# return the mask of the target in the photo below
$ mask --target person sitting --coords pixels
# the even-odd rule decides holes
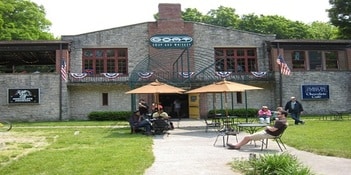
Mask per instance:
[[[286,111],[279,111],[277,115],[278,115],[278,120],[276,120],[274,126],[266,126],[266,129],[255,133],[251,135],[245,136],[240,142],[235,145],[228,143],[228,149],[239,149],[244,145],[253,140],[272,139],[282,134],[287,127],[288,125],[287,119],[286,118],[288,114]]]
[[[270,118],[272,115],[271,111],[269,110],[267,106],[262,106],[262,108],[258,111],[258,115],[260,122],[261,123],[265,123],[269,124],[270,122]]]
[[[132,130],[131,131],[132,133],[136,133],[137,129],[141,128],[145,128],[145,134],[147,135],[151,135],[151,122],[146,119],[142,119],[144,118],[140,115],[140,111],[135,111],[132,115],[129,120],[129,124],[130,124]]]
[[[168,120],[171,118],[163,109],[163,107],[161,108],[159,108],[158,111],[154,112],[153,115],[153,119],[161,119],[168,123],[170,125],[170,129],[174,129],[173,124],[173,123]]]

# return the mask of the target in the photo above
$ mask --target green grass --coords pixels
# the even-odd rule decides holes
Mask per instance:
[[[303,117],[307,123],[304,125],[294,125],[293,121],[289,121],[289,127],[285,132],[282,138],[284,142],[288,145],[300,150],[304,150],[322,155],[333,156],[338,157],[351,158],[351,140],[349,134],[351,131],[351,120],[343,120],[339,121],[329,120],[320,120],[315,117]]]
[[[86,128],[77,126],[102,126],[101,123],[108,127],[115,124],[112,122],[65,122],[61,123],[48,123],[14,124],[16,125],[10,133],[12,138],[17,138],[13,143],[5,145],[10,149],[0,151],[0,170],[1,174],[17,175],[38,174],[47,175],[58,174],[80,174],[85,175],[108,174],[143,174],[146,168],[150,167],[154,160],[152,149],[152,137],[148,137],[140,134],[130,134],[130,128],[92,127]],[[32,127],[35,126],[57,126],[56,124],[63,126],[67,126],[71,125],[72,127],[63,128],[47,127]],[[79,129],[79,135],[73,134]],[[45,146],[40,146],[39,141]],[[22,150],[21,154],[17,150]]]
[[[123,175],[125,174],[142,175],[147,168],[151,166],[154,160],[152,149],[153,138],[138,134],[130,134],[130,130],[128,126],[127,122],[118,122],[114,121],[104,122],[78,121],[73,121],[69,122],[51,122],[29,123],[15,123],[13,129],[9,132],[2,133],[0,140],[1,147],[0,156],[0,174],[17,175],[26,175],[39,174],[43,175],[62,174],[92,175],[99,174],[116,174]],[[316,117],[304,117],[306,124],[297,126],[293,125],[293,121],[289,119],[290,125],[282,138],[285,143],[300,150],[304,150],[323,155],[351,158],[351,140],[348,135],[351,131],[351,120],[335,121],[321,121]],[[79,135],[73,134],[79,129]],[[117,125],[122,127],[113,127]]]

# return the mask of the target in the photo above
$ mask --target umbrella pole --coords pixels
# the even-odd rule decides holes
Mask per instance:
[[[228,93],[224,92],[225,96],[225,103],[226,117],[228,117],[229,116],[228,111],[227,98],[227,94]]]
[[[245,89],[245,103],[246,115],[245,113],[246,117],[246,123],[248,123],[248,113],[247,100],[247,92]]]

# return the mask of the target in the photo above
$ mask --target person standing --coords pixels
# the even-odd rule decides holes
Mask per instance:
[[[302,120],[300,120],[300,116],[301,114],[304,110],[302,104],[298,101],[297,101],[295,97],[291,97],[290,101],[287,102],[285,106],[285,111],[287,111],[291,116],[295,122],[295,125],[297,125],[301,123],[302,124],[306,123]]]
[[[149,108],[144,99],[141,99],[139,100],[138,109],[142,118],[143,117],[145,118],[148,113]]]
[[[181,104],[179,100],[180,99],[176,99],[173,103],[174,107],[174,111],[176,114],[178,119],[180,120],[180,116]]]

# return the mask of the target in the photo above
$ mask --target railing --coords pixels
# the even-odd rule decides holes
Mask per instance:
[[[264,81],[270,82],[275,80],[274,76],[274,72],[267,72],[262,76],[258,76],[251,73],[233,73],[225,77],[218,76],[214,73],[203,72],[185,77],[178,73],[170,72],[156,72],[148,78],[143,78],[141,77],[137,79],[133,78],[132,80],[128,75],[122,75],[108,78],[108,77],[101,75],[87,75],[83,77],[69,75],[68,82],[71,83],[129,83],[132,81],[133,84],[145,84],[156,80],[156,79],[162,82],[166,82],[173,85],[180,86],[195,85],[193,84],[200,85],[207,84],[210,82],[214,82],[222,80],[224,78],[229,81],[241,82]]]

